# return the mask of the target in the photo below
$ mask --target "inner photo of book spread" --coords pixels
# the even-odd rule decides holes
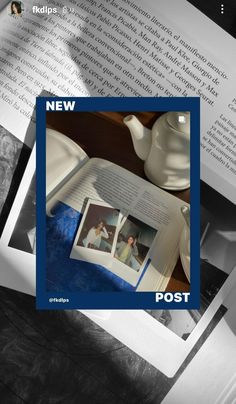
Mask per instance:
[[[159,291],[168,290],[168,283],[177,289],[188,293],[190,282],[190,191],[190,112],[138,112],[133,114],[114,112],[70,112],[47,112],[46,146],[46,193],[47,197],[46,242],[46,292],[70,292]],[[63,134],[51,128],[62,122],[66,129]],[[146,119],[150,129],[144,127],[139,119]],[[146,133],[141,142],[140,131]],[[41,132],[38,137],[40,142]]]

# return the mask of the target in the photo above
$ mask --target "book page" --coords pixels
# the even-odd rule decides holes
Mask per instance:
[[[0,76],[2,87],[0,104],[2,112],[2,120],[9,130],[16,129],[16,121],[20,132],[27,127],[35,101],[35,96],[45,89],[57,95],[72,96],[87,96],[91,95],[106,96],[200,96],[202,107],[201,123],[202,145],[202,178],[209,183],[214,182],[220,192],[226,193],[228,198],[235,201],[235,194],[232,187],[235,183],[235,96],[234,91],[236,78],[233,68],[236,56],[233,50],[227,62],[226,56],[219,58],[218,46],[212,47],[212,31],[217,34],[222,31],[200,14],[195,8],[186,4],[186,16],[191,20],[197,18],[208,32],[210,37],[209,47],[197,27],[197,32],[186,33],[181,18],[175,18],[173,2],[150,2],[108,1],[103,4],[94,0],[89,1],[85,4],[79,0],[68,1],[64,9],[54,0],[56,11],[53,15],[37,13],[29,1],[25,1],[25,10],[20,19],[11,18],[5,9],[1,14],[1,23],[0,34],[2,38]],[[234,49],[230,36],[222,34],[220,46],[225,49]],[[9,111],[17,116],[14,122],[9,122]],[[215,181],[219,176],[222,181]],[[181,2],[184,10],[185,2]],[[219,138],[223,136],[222,143]]]
[[[127,221],[133,221],[138,220],[148,226],[155,232],[155,241],[149,253],[151,263],[146,271],[140,284],[139,290],[143,290],[141,286],[144,285],[144,290],[156,290],[170,265],[174,268],[175,261],[177,257],[175,253],[179,243],[180,236],[184,223],[180,210],[181,206],[186,203],[156,187],[126,170],[112,163],[102,159],[92,158],[79,170],[47,204],[47,211],[49,216],[53,216],[57,200],[79,212],[83,213],[88,198],[99,201],[104,201],[114,208],[120,211],[124,219],[123,224]],[[130,277],[126,278],[127,268],[120,269],[121,267],[117,261],[112,263],[112,270],[127,280],[128,278],[131,284],[136,285],[140,274],[133,270]],[[73,254],[73,258],[76,258],[76,254]]]

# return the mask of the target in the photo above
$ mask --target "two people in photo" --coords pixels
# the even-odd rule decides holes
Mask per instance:
[[[149,252],[157,233],[157,229],[155,229],[138,219],[130,215],[126,216],[122,215],[119,209],[113,207],[102,201],[98,201],[88,200],[82,217],[71,254],[71,258],[80,259],[84,261],[99,263],[104,266],[108,263],[109,268],[113,273],[113,267],[115,273],[120,272],[125,279],[133,279],[134,275],[134,271],[139,272],[145,264],[147,256]],[[124,275],[129,267],[132,270],[128,276]]]
[[[115,256],[118,260],[127,265],[132,267],[132,259],[139,255],[138,249],[136,244],[137,240],[133,235],[129,235],[126,241],[122,240],[117,242]],[[105,222],[103,219],[99,219],[97,223],[89,230],[86,237],[83,241],[84,247],[89,248],[96,249],[100,250],[102,239],[110,239],[108,238],[114,234],[108,231],[105,226]]]

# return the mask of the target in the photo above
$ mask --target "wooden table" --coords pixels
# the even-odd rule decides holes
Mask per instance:
[[[145,175],[143,161],[138,158],[134,150],[130,134],[128,129],[123,123],[123,117],[130,113],[134,113],[146,127],[151,128],[155,120],[164,112],[145,112],[141,113],[131,112],[98,112],[94,113],[86,112],[65,112],[61,113],[55,112],[47,112],[47,127],[60,131],[72,139],[82,147],[89,157],[97,157],[106,159],[125,168],[144,179],[148,180]],[[184,273],[180,259],[179,259],[167,287],[166,291],[189,291],[190,287],[189,283]],[[189,202],[190,198],[190,194],[189,189],[181,192],[171,192],[176,196],[184,201]]]

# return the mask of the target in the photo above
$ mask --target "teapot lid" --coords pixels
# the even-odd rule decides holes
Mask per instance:
[[[169,125],[171,126],[176,130],[180,132],[187,133],[189,134],[190,132],[190,112],[185,112],[187,111],[181,112],[175,112],[171,111],[166,114],[166,118]]]

